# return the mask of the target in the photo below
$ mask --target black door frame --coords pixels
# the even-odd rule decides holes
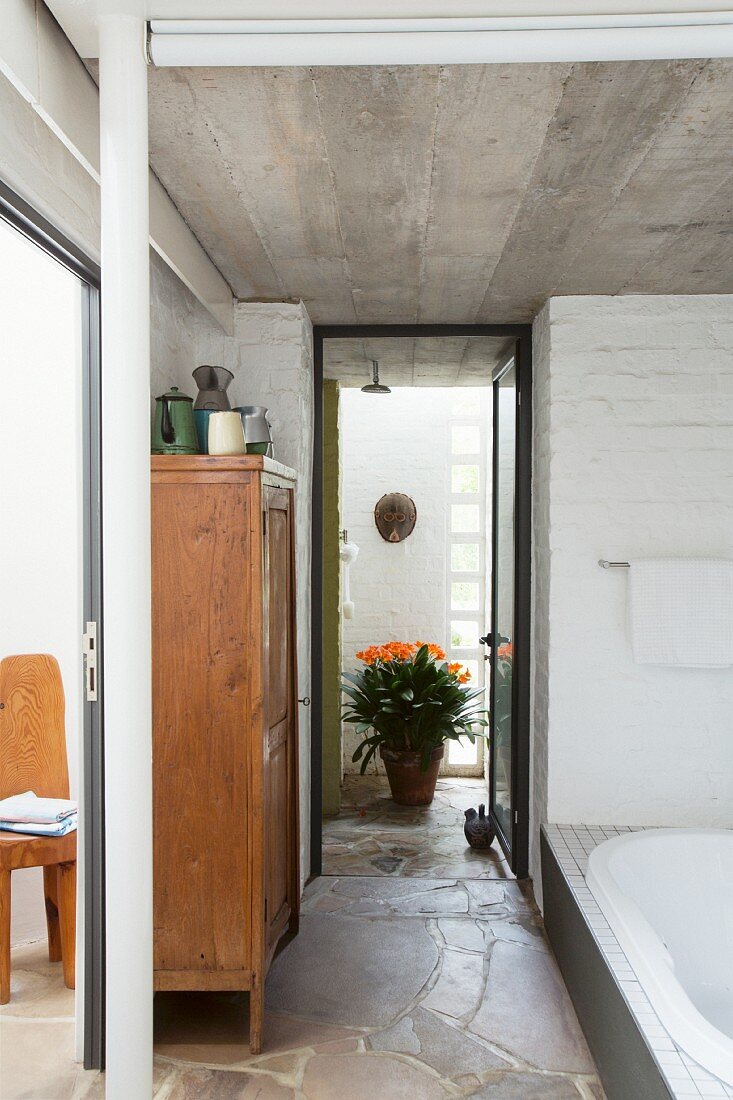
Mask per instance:
[[[515,368],[516,394],[515,415],[514,578],[525,578],[514,586],[512,697],[511,800],[514,813],[509,837],[505,835],[502,823],[494,812],[492,793],[495,742],[492,737],[490,752],[491,767],[489,796],[490,818],[500,844],[509,857],[510,865],[517,878],[526,878],[529,873],[529,781],[531,573],[531,452],[532,432],[531,365],[527,370],[525,350],[517,340],[513,356],[493,373],[492,380],[493,437],[492,442],[492,565],[491,588],[491,666],[490,709],[493,723],[496,684],[495,665],[499,638],[496,617],[498,585],[495,564],[498,560],[498,530],[496,522],[496,483],[499,451],[497,427],[498,407],[498,381],[513,364]]]
[[[516,578],[515,639],[526,658],[515,667],[514,680],[516,726],[514,740],[517,759],[513,770],[517,812],[514,872],[520,879],[528,876],[529,811],[529,662],[531,585],[531,430],[532,326],[527,324],[408,324],[362,325],[314,325],[314,437],[312,494],[311,631],[311,878],[322,874],[322,729],[323,707],[322,682],[323,663],[322,644],[323,540],[323,426],[322,407],[324,342],[329,339],[402,337],[406,338],[475,337],[502,337],[515,339],[518,400],[516,485]]]
[[[83,623],[79,635],[80,653],[82,645],[81,635],[87,621],[97,623],[97,701],[90,703],[84,690],[82,773],[84,804],[85,842],[83,856],[84,880],[84,1068],[103,1069],[105,1045],[105,873],[104,824],[104,726],[102,664],[103,625],[102,590],[101,421],[100,267],[34,208],[0,180],[0,218],[15,228],[79,279],[82,285],[82,372],[84,543]]]

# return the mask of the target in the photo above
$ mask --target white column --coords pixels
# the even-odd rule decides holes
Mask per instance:
[[[104,629],[104,694],[106,754],[106,925],[107,983],[106,1100],[148,1100],[152,1094],[152,863],[150,526],[149,423],[149,247],[147,77],[142,18],[108,14],[99,19],[100,49],[101,212],[102,234],[102,397]]]

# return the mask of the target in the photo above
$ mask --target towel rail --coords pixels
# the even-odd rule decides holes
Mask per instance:
[[[604,569],[615,568],[630,568],[630,562],[617,562],[601,559],[597,562],[599,566]]]

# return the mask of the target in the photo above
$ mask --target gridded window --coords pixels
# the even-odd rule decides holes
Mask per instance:
[[[473,389],[468,389],[462,392],[459,391],[453,402],[452,409],[453,416],[457,418],[475,418],[481,416],[482,412],[482,394]]]
[[[451,493],[470,494],[478,493],[480,486],[480,468],[478,464],[453,464],[451,470]]]
[[[451,429],[451,453],[457,455],[478,455],[481,451],[481,433],[479,425],[472,425],[454,424]]]
[[[480,670],[480,665],[479,660],[471,659],[461,661],[463,665],[471,675],[471,686],[480,686],[479,680]]]
[[[451,648],[456,649],[477,649],[479,644],[479,626],[477,620],[459,620],[455,619],[451,620],[450,629]]]
[[[460,581],[451,583],[451,609],[462,611],[474,611],[478,612],[480,609],[480,591],[478,582],[468,582]]]
[[[478,533],[480,528],[480,509],[478,504],[464,505],[453,504],[451,507],[451,531],[457,533]]]
[[[484,651],[479,639],[487,627],[486,565],[486,547],[487,483],[485,470],[487,461],[491,389],[487,387],[456,392],[452,405],[453,419],[449,429],[450,549],[447,580],[449,597],[447,610],[449,645],[448,659],[461,664],[470,674],[470,687],[481,689],[485,687]],[[481,775],[483,770],[484,744],[482,739],[473,744],[466,738],[448,743],[447,768],[450,773]]]
[[[478,572],[480,567],[480,547],[478,542],[462,543],[456,542],[451,545],[451,572]]]

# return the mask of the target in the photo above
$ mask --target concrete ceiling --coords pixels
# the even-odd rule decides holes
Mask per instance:
[[[514,342],[506,338],[485,337],[389,338],[368,339],[328,339],[324,341],[324,378],[338,380],[347,387],[361,387],[371,381],[373,359],[379,362],[380,381],[391,387],[425,386],[430,387],[481,386],[490,384],[493,370],[508,360]]]
[[[551,294],[690,293],[733,292],[733,60],[491,66],[150,70],[150,142],[152,166],[204,247],[240,298],[303,298],[315,323],[527,322]]]

